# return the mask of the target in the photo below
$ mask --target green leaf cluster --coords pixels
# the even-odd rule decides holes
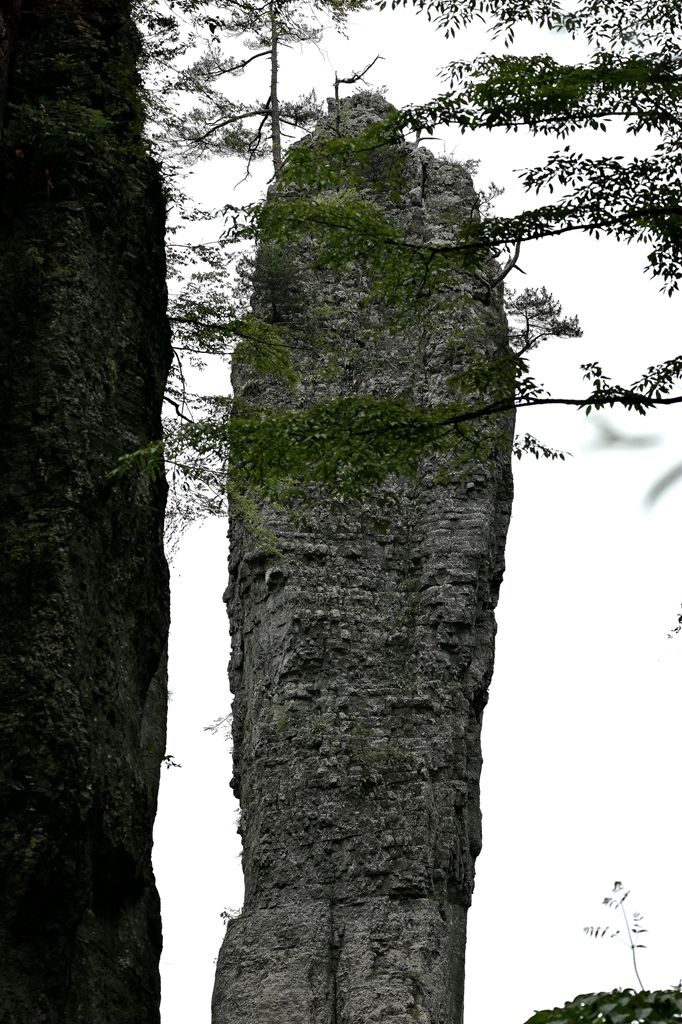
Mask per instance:
[[[621,122],[628,133],[652,140],[650,155],[628,160],[618,155],[591,158],[567,146],[551,155],[544,164],[521,172],[521,180],[527,191],[555,194],[553,202],[508,218],[492,218],[481,226],[481,241],[492,245],[577,231],[598,235],[603,231],[626,241],[642,241],[650,246],[649,267],[669,292],[676,290],[682,271],[682,185],[679,174],[682,157],[682,140],[678,129],[682,115],[682,79],[679,74],[682,15],[678,4],[647,0],[621,5],[606,5],[600,0],[581,0],[569,15],[553,2],[524,3],[520,0],[454,3],[427,1],[421,5],[448,33],[459,29],[477,17],[491,16],[498,31],[511,43],[514,25],[524,21],[575,36],[583,35],[594,49],[587,63],[561,64],[544,53],[529,57],[481,55],[477,60],[452,62],[447,71],[451,88],[433,101],[401,111],[395,118],[397,127],[432,132],[439,124],[456,125],[463,131],[479,128],[516,131],[523,127],[532,133],[565,139],[581,128],[604,131],[611,122]]]
[[[682,992],[679,987],[668,990],[638,991],[631,989],[620,989],[615,991],[580,995],[560,1008],[536,1012],[525,1024],[674,1024],[682,1021]]]

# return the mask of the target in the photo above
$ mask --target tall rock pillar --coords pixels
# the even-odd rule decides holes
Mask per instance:
[[[269,556],[232,516],[228,602],[233,644],[230,678],[233,693],[234,789],[240,799],[246,900],[240,916],[229,922],[218,962],[213,1005],[213,1024],[461,1024],[467,918],[481,838],[479,798],[481,720],[493,666],[494,620],[512,492],[509,445],[502,443],[498,451],[446,473],[441,459],[425,459],[415,480],[390,479],[369,499],[341,502],[318,500],[294,526],[264,508],[265,521],[278,535],[281,553]],[[396,330],[382,303],[365,302],[369,287],[359,267],[338,272],[307,266],[302,252],[298,280],[280,314],[291,328],[301,384],[288,400],[282,386],[240,366],[233,371],[235,394],[257,405],[301,405],[355,393],[386,397],[407,396],[426,406],[450,399],[449,381],[474,353],[504,352],[507,333],[498,295],[489,304],[475,297],[464,279],[450,281],[450,294],[424,298],[409,324]],[[476,206],[470,177],[462,167],[407,144],[376,158],[403,161],[405,187],[400,198],[375,196],[413,239],[445,238]],[[342,128],[349,133],[386,114],[385,100],[364,96],[345,102]],[[268,307],[257,276],[255,303],[261,313]]]
[[[0,19],[0,475],[0,1024],[157,1024],[159,1017],[158,959],[161,942],[159,908],[150,859],[159,770],[165,743],[168,582],[162,542],[165,484],[142,473],[110,478],[118,457],[160,437],[160,408],[170,355],[163,244],[165,204],[157,172],[144,149],[136,67],[139,43],[126,0],[1,0]]]

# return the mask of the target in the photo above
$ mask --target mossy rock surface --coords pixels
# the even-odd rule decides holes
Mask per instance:
[[[137,474],[113,482],[108,476],[119,456],[159,437],[162,393],[170,356],[163,245],[165,203],[157,171],[143,147],[135,60],[139,48],[128,2],[66,0],[34,5],[4,35],[12,72],[0,84],[2,119],[0,197],[0,616],[0,878],[3,894],[0,916],[0,1023],[14,1024],[157,1024],[159,1017],[158,959],[161,940],[158,900],[151,865],[152,828],[165,731],[168,577],[161,538],[166,485]]]

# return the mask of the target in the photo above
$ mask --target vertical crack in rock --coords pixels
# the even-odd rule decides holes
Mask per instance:
[[[151,862],[152,831],[165,738],[168,581],[162,541],[165,483],[140,471],[111,479],[118,457],[160,438],[163,388],[170,360],[163,246],[165,203],[156,169],[145,152],[135,60],[140,47],[126,0],[53,0],[25,5],[4,0],[0,4],[0,146],[0,623],[0,1024],[159,1024],[160,915]]]
[[[481,841],[479,797],[481,719],[493,666],[494,620],[512,492],[509,452],[512,426],[509,420],[496,450],[453,467],[443,456],[424,459],[415,479],[391,478],[364,500],[313,500],[294,521],[263,507],[264,521],[278,536],[280,554],[267,554],[233,514],[227,596],[233,645],[229,682],[233,693],[234,789],[241,802],[245,902],[241,915],[229,923],[218,961],[213,1003],[213,1024],[461,1024],[467,913]],[[260,316],[275,306],[292,331],[292,348],[300,378],[294,394],[281,382],[242,364],[233,368],[235,394],[259,406],[298,408],[350,394],[408,398],[427,407],[451,399],[450,381],[475,353],[505,353],[506,327],[499,294],[483,304],[462,275],[450,278],[446,293],[421,296],[410,321],[394,330],[387,306],[370,298],[361,267],[313,267],[311,251],[303,244],[295,257],[288,253],[292,286],[286,295],[257,272],[253,307]],[[409,144],[376,151],[367,168],[368,191],[414,239],[449,238],[477,206],[472,184],[464,168]],[[380,97],[364,95],[345,102],[340,122],[348,135],[385,115],[389,107]],[[376,190],[389,163],[403,168],[399,196]],[[317,134],[334,133],[333,114]]]
[[[335,902],[333,898],[329,905],[329,970],[331,1005],[331,1017],[330,1024],[340,1024],[339,1007],[339,995],[338,976],[339,964],[343,945],[344,925],[338,926],[335,914]]]

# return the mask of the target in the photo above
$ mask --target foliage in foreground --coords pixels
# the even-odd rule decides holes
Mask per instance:
[[[675,1024],[682,1021],[682,991],[679,987],[667,990],[637,991],[633,989],[620,989],[609,992],[580,995],[560,1008],[538,1011],[524,1024]]]

